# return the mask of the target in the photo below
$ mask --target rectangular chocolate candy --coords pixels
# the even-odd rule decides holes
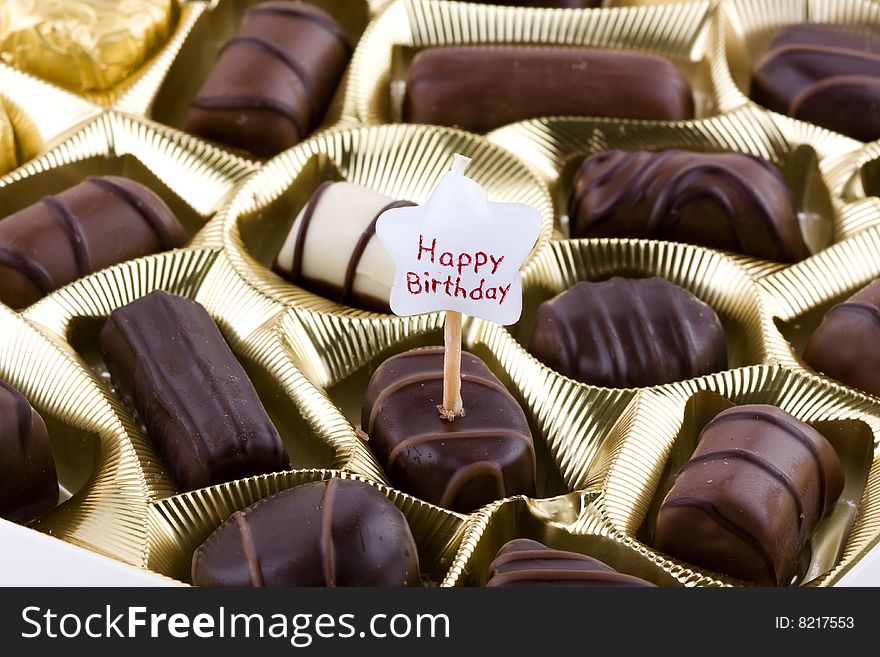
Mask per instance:
[[[579,116],[658,120],[680,120],[694,118],[694,104],[691,87],[678,69],[669,60],[637,53],[576,47],[492,46],[449,46],[424,49],[415,56],[409,71],[404,102],[404,118],[406,122],[459,127],[474,132],[484,133],[513,122],[545,116]]]
[[[166,464],[182,490],[187,491],[248,476],[283,470],[289,466],[289,459],[276,429],[269,418],[252,384],[205,308],[194,302],[159,290],[112,312],[100,335],[100,347],[114,380],[131,399]]]

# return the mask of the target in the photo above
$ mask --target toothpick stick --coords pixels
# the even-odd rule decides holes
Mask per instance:
[[[447,311],[444,323],[444,341],[445,345],[444,366],[443,403],[438,409],[443,420],[452,421],[458,416],[463,416],[464,412],[461,394],[461,334],[462,314],[454,311]]]
[[[463,402],[461,396],[461,338],[462,313],[454,311],[446,311],[444,323],[444,344],[445,348],[444,359],[443,402],[438,408],[441,418],[447,421],[453,421],[464,414]],[[470,163],[470,158],[454,153],[451,172],[456,175],[463,175],[465,170]]]

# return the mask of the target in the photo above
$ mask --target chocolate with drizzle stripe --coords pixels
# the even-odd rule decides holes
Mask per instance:
[[[701,432],[699,443],[690,461],[678,471],[674,484],[661,505],[656,522],[652,545],[660,551],[698,566],[762,585],[776,586],[789,584],[795,575],[799,557],[821,519],[835,504],[843,489],[844,475],[840,459],[832,446],[819,432],[775,406],[753,404],[734,407],[717,415]]]
[[[441,420],[435,407],[442,402],[443,350],[440,346],[411,350],[387,359],[372,376],[362,406],[362,427],[369,436],[369,446],[385,469],[393,485],[423,500],[461,512],[468,512],[497,499],[518,494],[535,495],[535,451],[528,423],[518,403],[481,360],[469,353],[462,353],[462,393],[465,415],[452,422]]]
[[[731,251],[778,262],[796,262],[810,255],[802,236],[791,196],[779,171],[763,159],[745,153],[701,153],[677,150],[655,152],[610,150],[587,158],[578,170],[569,207],[572,237],[610,237],[656,239],[682,242]]]
[[[876,348],[880,337],[880,278],[869,284],[845,301],[834,306],[827,311],[820,325],[813,333],[807,343],[803,353],[803,359],[811,368],[843,383],[875,396],[880,396],[880,351]]]
[[[587,384],[610,387],[645,387],[683,380],[726,369],[727,365],[726,339],[722,325],[714,310],[683,289],[661,278],[631,279],[616,277],[599,283],[582,282],[540,305],[529,343],[529,351],[555,371]]]
[[[654,587],[655,585],[643,579],[618,572],[603,562],[583,554],[554,549],[536,541],[521,538],[509,541],[498,552],[489,569],[489,580],[486,586],[493,587]]]
[[[47,428],[42,418],[21,393],[0,379],[0,517],[14,522],[26,523],[46,513],[58,503],[59,489],[54,459],[49,443]]]
[[[785,26],[777,32],[763,56],[755,63],[750,91],[752,100],[774,111],[817,124],[863,141],[872,141],[880,137],[880,118],[874,109],[880,102],[880,33],[864,25],[802,23]]]
[[[184,129],[192,133],[229,146],[246,150],[260,157],[270,157],[301,141],[320,123],[351,55],[352,48],[344,30],[329,13],[311,4],[286,0],[274,0],[256,5],[247,11],[236,33],[219,51],[217,60],[190,106]]]
[[[252,384],[205,309],[195,302],[159,290],[113,311],[100,334],[101,351],[115,381],[131,399],[152,439],[182,491],[187,491],[248,476],[288,469],[289,460],[278,433],[268,416]]]
[[[49,293],[88,274],[118,263],[183,245],[189,237],[177,218],[159,197],[146,187],[124,177],[104,176],[90,178],[53,196],[48,196],[0,221],[0,301],[14,308],[22,308],[30,305]]]
[[[332,479],[298,486],[269,497],[234,515],[215,530],[195,552],[192,564],[193,583],[202,586],[261,586],[272,587],[313,586],[418,586],[420,582],[417,548],[405,517],[397,507],[374,487],[359,481]]]
[[[391,201],[374,213],[370,214],[356,203],[352,204],[348,212],[357,219],[356,225],[364,222],[361,234],[347,257],[343,252],[333,259],[338,264],[337,272],[344,266],[342,286],[304,271],[304,264],[307,248],[330,251],[335,244],[308,243],[317,221],[333,222],[336,217],[327,212],[321,213],[321,204],[329,192],[342,193],[333,186],[341,184],[326,180],[316,188],[291,230],[295,231],[291,261],[282,261],[280,252],[272,268],[289,281],[335,302],[376,312],[389,313],[388,299],[376,298],[359,290],[357,284],[358,268],[368,247],[375,236],[375,227],[380,216],[389,209],[415,205],[408,201]],[[386,286],[392,287],[389,279]]]

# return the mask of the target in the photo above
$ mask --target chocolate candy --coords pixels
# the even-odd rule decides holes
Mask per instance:
[[[717,415],[701,432],[699,443],[692,457],[680,470],[658,513],[653,544],[660,551],[699,566],[762,585],[789,585],[796,573],[799,556],[823,516],[832,508],[843,489],[844,476],[840,459],[831,444],[816,430],[775,406],[754,404],[734,407]]]
[[[0,102],[0,176],[17,167],[17,160],[15,134],[13,125],[6,110]]]
[[[867,27],[823,24],[794,24],[781,29],[772,40],[765,54],[755,65],[750,93],[754,101],[774,111],[817,124],[863,141],[871,141],[880,138],[880,117],[876,111],[869,111],[880,104],[880,34]]]
[[[572,237],[613,237],[670,240],[736,252],[778,262],[795,262],[810,255],[801,233],[791,196],[779,171],[763,159],[744,153],[700,153],[677,150],[656,152],[611,150],[586,158],[577,174],[569,208]]]
[[[642,54],[571,47],[492,46],[449,46],[424,49],[413,60],[407,79],[403,118],[408,122],[460,127],[475,132],[487,132],[506,124],[535,117],[563,115],[665,120],[690,119],[695,114],[690,84],[668,60]]]
[[[171,18],[177,4],[171,0],[14,0],[3,0],[0,4],[0,59],[6,63],[76,92],[97,92],[111,89],[133,74],[168,38],[171,28]]]
[[[804,360],[810,367],[839,381],[873,395],[880,396],[880,354],[876,348],[880,337],[880,279],[861,290],[844,302],[832,307],[826,314],[821,324],[810,337],[803,355]]]
[[[180,489],[186,491],[253,475],[283,470],[289,467],[288,455],[252,384],[206,310],[195,302],[160,291],[156,291],[114,311],[100,333],[100,347],[106,363],[117,384],[129,396]]]
[[[4,382],[0,380],[0,517],[17,523],[26,523],[51,510],[58,502],[59,489],[54,459],[50,448],[47,428],[42,418],[21,393]]]
[[[726,339],[722,324],[713,309],[683,289],[661,278],[631,279],[616,277],[603,282],[582,282],[540,305],[528,350],[554,371],[588,384],[610,387],[644,387],[679,381],[727,369]]]
[[[479,358],[469,353],[462,353],[461,371],[462,377],[461,394],[466,414],[451,422],[440,419],[437,408],[442,402],[444,350],[438,346],[408,351],[390,358],[377,368],[371,379],[363,402],[362,427],[369,437],[368,445],[384,468],[394,486],[426,501],[460,512],[469,512],[487,503],[512,495],[534,495],[536,484],[534,447],[528,423],[519,404]]]
[[[0,220],[0,302],[15,308],[22,308],[30,305],[49,293],[88,274],[124,261],[181,246],[187,241],[187,234],[179,221],[159,197],[142,185],[122,177],[106,176],[90,178],[54,196],[44,196],[42,200]]]
[[[189,132],[232,147],[244,149],[260,157],[270,157],[298,143],[320,123],[350,57],[352,48],[345,31],[330,14],[311,4],[281,0],[275,0],[255,5],[249,9],[234,37],[224,45],[215,64],[191,105],[183,128]]]
[[[275,261],[272,269],[291,282],[341,304],[388,314],[390,290],[394,276],[394,265],[387,253],[375,237],[376,221],[385,210],[414,204],[404,201],[397,201],[366,188],[347,182],[325,182],[317,188],[308,203],[298,215]]]
[[[399,509],[375,488],[359,481],[333,479],[298,486],[272,496],[234,514],[215,530],[195,552],[192,564],[193,583],[201,586],[262,587],[368,586],[381,587],[419,586],[420,578],[417,549],[406,519]]]
[[[655,585],[640,578],[620,573],[599,560],[577,553],[552,549],[536,541],[525,539],[514,539],[503,546],[490,566],[490,578],[486,587],[654,587]]]

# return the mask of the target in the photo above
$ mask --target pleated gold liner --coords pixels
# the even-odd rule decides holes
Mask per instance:
[[[189,106],[214,64],[221,47],[235,32],[246,10],[261,0],[215,0],[208,2],[193,0],[185,4],[199,7],[194,13],[193,24],[183,39],[166,48],[143,77],[121,96],[114,105],[117,109],[149,117],[162,124],[178,128],[183,126]],[[350,37],[352,45],[356,45],[371,19],[389,1],[363,0],[305,0],[326,10],[338,20]],[[339,84],[337,93],[317,131],[338,123],[341,114],[343,91],[346,86],[347,74]],[[253,155],[240,151],[235,151],[244,157],[254,159]]]
[[[518,323],[508,328],[480,321],[473,322],[465,337],[466,345],[495,369],[499,369],[508,375],[514,393],[533,417],[568,490],[581,490],[593,485],[603,443],[614,436],[625,436],[630,430],[638,389],[602,388],[575,381],[552,370],[533,356],[525,349],[539,304],[582,280],[603,280],[616,275],[635,277],[660,276],[688,290],[717,311],[727,334],[729,365],[734,368],[774,361],[788,354],[787,346],[773,325],[767,304],[760,290],[737,259],[704,248],[665,242],[599,239],[593,240],[568,240],[551,242],[524,273],[523,315]]]
[[[413,57],[418,50],[428,47],[457,44],[532,44],[589,46],[645,52],[669,58],[688,79],[694,91],[697,116],[711,115],[717,112],[717,93],[710,74],[708,50],[713,3],[707,0],[653,6],[583,10],[536,9],[428,0],[398,0],[376,19],[366,31],[355,53],[342,117],[370,124],[381,124],[399,121],[402,96],[398,91]]]
[[[362,481],[375,487],[389,498],[406,516],[417,545],[423,578],[434,585],[440,581],[457,547],[464,516],[429,504],[355,474],[331,470],[298,470],[289,472],[249,478],[164,499],[151,505],[148,514],[149,540],[144,566],[158,573],[186,582],[191,582],[191,561],[194,550],[231,514],[273,494],[301,484],[337,478]],[[297,518],[290,518],[291,526],[295,525]]]
[[[5,216],[36,202],[46,194],[57,193],[92,175],[123,175],[143,184],[161,196],[194,238],[194,244],[205,245],[219,244],[221,240],[221,225],[204,228],[209,219],[222,204],[238,181],[255,171],[254,165],[216,149],[186,135],[142,119],[115,112],[106,112],[83,124],[53,148],[0,179],[0,202]]]
[[[766,113],[750,108],[741,108],[728,114],[701,120],[676,122],[658,122],[568,118],[542,118],[510,125],[488,134],[489,140],[507,148],[536,169],[550,186],[559,215],[566,219],[568,204],[580,163],[588,156],[610,149],[635,150],[660,150],[676,148],[701,151],[733,151],[750,153],[763,158],[779,167],[792,194],[807,244],[816,251],[864,227],[848,225],[850,214],[842,212],[843,203],[831,197],[825,175],[830,168],[837,167],[859,147],[860,143],[818,127],[781,117],[775,121]],[[758,275],[779,269],[773,262],[753,262],[748,267]]]
[[[880,416],[875,402],[814,377],[779,366],[756,366],[718,374],[641,392],[637,399],[632,426],[626,435],[604,444],[602,477],[593,480],[604,491],[598,503],[610,524],[670,573],[689,565],[651,550],[650,543],[654,517],[679,467],[690,458],[702,427],[720,411],[733,405],[757,403],[774,404],[817,428],[834,445],[844,465],[846,480],[844,491],[832,514],[821,523],[801,566],[798,583],[813,586],[830,586],[861,557],[880,531]],[[696,572],[725,583],[744,584],[730,577],[689,566]]]
[[[25,316],[68,347],[93,374],[110,388],[110,378],[98,348],[98,334],[111,311],[158,289],[196,300],[203,305],[217,322],[227,341],[251,378],[290,455],[293,468],[350,468],[379,479],[381,471],[352,428],[329,401],[296,368],[282,340],[271,327],[273,309],[267,309],[237,277],[230,277],[220,249],[181,249],[132,261],[101,271],[59,290],[27,310]],[[149,499],[160,499],[178,491],[141,427],[136,433],[140,466],[153,471],[147,482]],[[240,317],[251,322],[255,313],[267,318],[267,327],[249,332],[241,330]],[[274,314],[282,309],[277,305]]]
[[[590,490],[547,500],[533,500],[522,497],[513,498],[493,504],[482,509],[467,520],[458,550],[442,582],[441,586],[485,586],[488,581],[490,566],[498,551],[506,542],[518,538],[537,540],[551,548],[582,553],[602,561],[620,572],[643,578],[659,586],[672,587],[688,584],[715,585],[715,581],[683,568],[666,570],[650,555],[637,547],[604,519],[599,504],[602,491]]]
[[[843,199],[859,209],[865,227],[880,224],[880,173],[880,142],[873,142],[837,161],[829,172],[829,183]]]
[[[140,466],[137,454],[140,448],[128,416],[118,403],[106,395],[102,386],[75,357],[4,306],[0,306],[0,378],[22,392],[46,421],[61,490],[61,505],[31,525],[35,529],[130,563],[137,563],[146,543],[146,507],[153,468]]]
[[[450,165],[453,153],[463,153],[473,160],[466,174],[485,187],[492,201],[522,202],[536,207],[542,216],[542,231],[533,253],[549,240],[553,231],[553,211],[547,188],[530,169],[505,150],[469,133],[450,129],[421,126],[395,125],[327,131],[274,158],[242,186],[216,219],[225,226],[225,245],[232,265],[246,284],[265,296],[291,307],[288,323],[299,326],[309,339],[290,342],[299,364],[317,386],[330,386],[364,365],[370,357],[393,344],[438,329],[443,324],[440,312],[409,318],[362,311],[343,306],[288,283],[269,269],[296,215],[320,183],[326,180],[346,180],[394,197],[423,203]]]
[[[777,30],[789,24],[805,22],[857,24],[880,27],[880,6],[872,0],[727,0],[721,4],[717,29],[718,48],[713,53],[712,70],[714,82],[718,91],[719,108],[725,112],[743,105],[759,106],[751,101],[748,96],[753,65],[764,52],[770,40]]]
[[[94,117],[100,112],[100,108],[83,99],[0,63],[0,101],[10,118],[15,135],[18,167],[48,150],[59,141],[64,139],[72,129]],[[0,171],[0,176],[5,175],[8,171]]]

